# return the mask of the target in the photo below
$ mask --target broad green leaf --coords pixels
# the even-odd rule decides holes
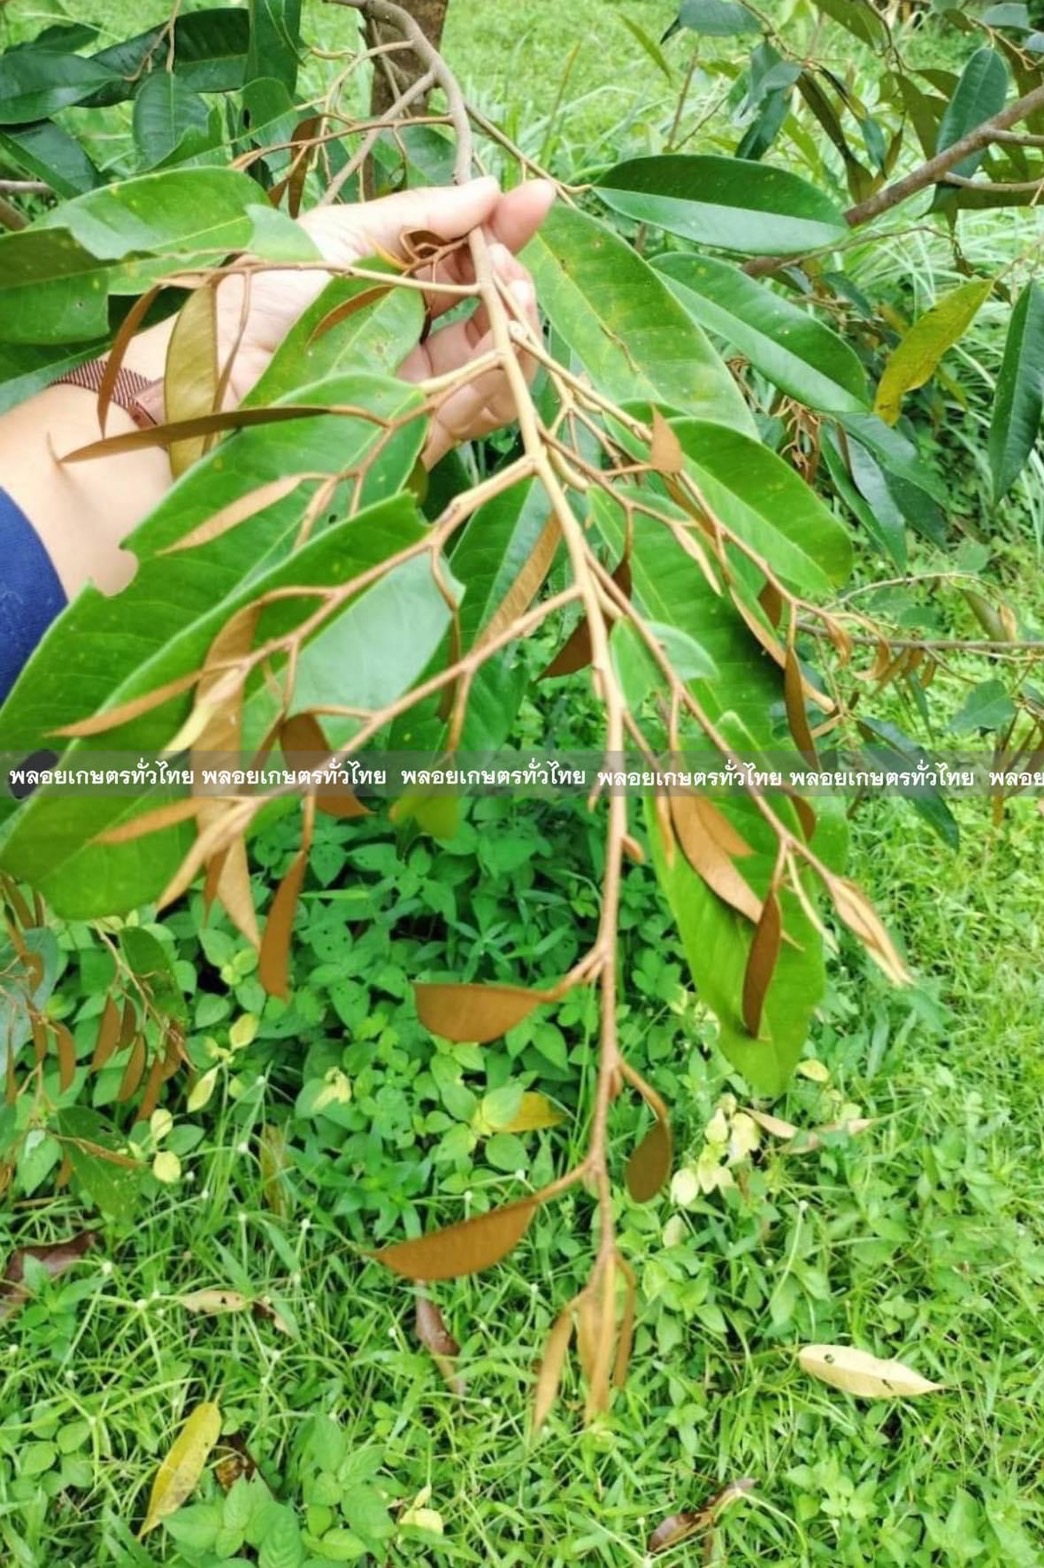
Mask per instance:
[[[65,229],[32,228],[0,236],[0,336],[7,344],[24,345],[53,344],[57,347],[101,337],[108,332],[107,269]]]
[[[72,345],[57,342],[48,345],[0,343],[0,414],[47,386],[67,370],[104,352],[108,342],[107,332],[105,337],[81,344]],[[0,286],[0,316],[4,312],[3,290]]]
[[[657,258],[654,265],[667,276],[673,291],[701,326],[727,341],[776,387],[810,408],[830,412],[857,412],[870,406],[865,372],[854,350],[826,325],[731,265],[699,255],[674,251]]]
[[[1044,403],[1044,288],[1035,280],[1031,280],[1022,291],[1011,314],[1002,365],[998,378],[988,443],[994,498],[999,501],[1006,495],[1024,468],[1039,434]]]
[[[992,291],[993,279],[976,279],[959,286],[948,294],[911,326],[889,357],[879,383],[873,412],[887,424],[895,424],[900,416],[903,398],[906,393],[924,385],[934,374],[944,354],[959,341]]]
[[[37,221],[26,234],[63,229],[101,261],[117,261],[134,254],[177,258],[180,265],[189,264],[193,258],[214,260],[248,242],[252,227],[246,210],[258,201],[258,186],[245,174],[233,169],[175,169],[149,174],[91,191],[56,208]]]
[[[1027,3],[1003,3],[990,6],[979,19],[984,25],[999,28],[1010,28],[1030,32],[1033,28]]]
[[[852,549],[848,531],[798,475],[772,451],[741,433],[717,424],[678,418],[671,422],[703,493],[712,508],[735,533],[762,555],[781,578],[796,591],[829,598],[851,570]]]
[[[830,477],[838,494],[864,528],[876,547],[902,571],[906,571],[907,559],[905,520],[889,489],[885,475],[873,455],[857,441],[850,440],[845,443],[843,456],[836,434],[829,430],[824,433],[822,450]]]
[[[174,69],[186,87],[196,92],[211,93],[235,91],[244,85],[249,40],[249,17],[246,8],[216,7],[178,16],[174,24],[173,45]],[[95,54],[92,62],[114,74],[111,84],[93,94],[88,106],[104,106],[132,97],[144,73],[165,68],[170,37],[167,22]]]
[[[595,185],[596,192],[610,207],[628,217],[716,249],[734,250],[747,255],[804,252],[835,244],[849,232],[842,212],[831,199],[800,177],[785,170],[763,165],[738,167],[735,158],[676,154],[635,159],[615,166]]]
[[[102,63],[73,54],[62,54],[49,50],[11,50],[0,56],[0,125],[19,125],[46,119],[60,110],[84,101],[100,88],[113,81],[114,72]]]
[[[296,84],[300,46],[301,0],[250,0],[250,42],[247,64],[247,79],[252,80],[262,76],[281,80],[292,95]]]
[[[679,10],[678,20],[682,27],[707,36],[726,37],[761,32],[762,24],[746,7],[735,0],[683,0]]]
[[[523,254],[534,276],[540,301],[555,330],[568,345],[603,393],[620,401],[644,399],[754,433],[751,415],[727,367],[657,273],[613,230],[584,213],[559,204]]]
[[[876,458],[891,482],[900,482],[908,489],[923,492],[924,496],[941,505],[948,504],[948,494],[944,482],[921,460],[916,446],[899,431],[886,424],[874,413],[841,415],[839,422],[845,431],[863,444]],[[903,510],[910,521],[914,521],[903,506]]]
[[[203,99],[186,87],[176,74],[165,71],[152,71],[142,82],[135,96],[132,125],[134,138],[142,168],[151,168],[167,159],[177,148],[187,134],[195,130],[207,130],[210,113]]]
[[[987,47],[979,50],[971,57],[963,71],[953,96],[944,113],[939,130],[936,152],[944,151],[982,123],[996,115],[1003,107],[1006,100],[1009,82],[1008,67],[1002,54]],[[966,177],[973,175],[985,155],[985,148],[969,155],[954,166],[951,172]]]
[[[613,665],[631,711],[637,713],[650,693],[663,689],[663,674],[645,642],[631,622],[622,618],[612,629],[609,646]],[[687,682],[695,679],[714,680],[718,672],[708,653],[686,632],[676,627],[649,622],[649,628],[680,678]]]
[[[101,174],[78,141],[63,127],[49,120],[9,129],[0,135],[0,148],[16,167],[29,176],[44,180],[62,197],[72,197],[99,186],[104,182]]]
[[[541,486],[529,481],[512,487],[478,510],[463,531],[451,555],[454,574],[467,587],[460,614],[462,647],[469,648],[503,603],[507,593],[534,558],[534,550],[544,534],[551,511]]]
[[[887,44],[889,35],[887,25],[871,0],[814,0],[816,8],[844,27],[863,42],[879,47]]]
[[[58,1127],[76,1179],[88,1197],[102,1213],[118,1221],[127,1222],[133,1218],[140,1191],[140,1174],[133,1161],[128,1160],[124,1142],[98,1112],[85,1106],[69,1106],[58,1112]]]
[[[994,678],[983,682],[974,688],[950,723],[950,728],[958,733],[964,733],[1000,730],[1010,724],[1015,717],[1016,710],[1005,686],[1000,680]]]

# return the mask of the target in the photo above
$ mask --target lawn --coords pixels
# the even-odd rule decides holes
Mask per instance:
[[[0,1343],[0,1559],[16,1568],[193,1567],[207,1550],[234,1564],[292,1565],[299,1524],[331,1541],[328,1560],[534,1568],[643,1565],[653,1529],[744,1477],[754,1485],[707,1531],[667,1555],[667,1563],[1033,1568],[1044,1562],[1041,1305],[1044,1288],[1044,910],[1041,898],[1041,814],[1023,799],[995,826],[987,801],[960,804],[961,848],[945,850],[921,817],[892,800],[853,813],[851,874],[870,892],[907,953],[915,984],[895,991],[845,939],[801,1071],[773,1113],[805,1129],[858,1116],[870,1125],[798,1153],[766,1133],[755,1150],[725,1144],[751,1093],[714,1051],[712,1020],[684,984],[684,966],[648,867],[629,871],[624,896],[624,1043],[674,1108],[682,1180],[646,1207],[618,1196],[621,1242],[639,1277],[640,1304],[632,1371],[610,1414],[585,1431],[576,1369],[541,1437],[527,1429],[533,1370],[556,1312],[585,1279],[593,1208],[582,1191],[542,1211],[508,1263],[433,1293],[460,1351],[448,1379],[416,1335],[414,1290],[366,1259],[367,1245],[393,1236],[405,1203],[429,1222],[459,1218],[543,1181],[584,1143],[592,1020],[571,1001],[496,1047],[432,1047],[415,1023],[408,982],[419,966],[448,969],[468,944],[430,931],[455,900],[480,930],[488,968],[565,966],[596,914],[584,813],[543,808],[513,815],[485,801],[459,843],[414,843],[400,864],[369,833],[326,824],[301,932],[297,1012],[264,1011],[254,955],[224,927],[206,930],[198,895],[169,919],[197,1037],[215,1070],[211,1098],[152,1125],[145,1146],[179,1153],[181,1180],[152,1183],[132,1218],[103,1226],[82,1264],[58,1280],[43,1279]],[[669,121],[684,51],[668,45],[673,85],[622,23],[626,14],[656,39],[673,12],[666,0],[455,1],[445,50],[483,107],[560,172],[598,160],[600,147],[640,151],[650,127]],[[157,1466],[184,1416],[202,1400],[220,1401],[229,1461],[282,1506],[268,1539],[255,1539],[211,1478],[168,1527],[136,1541]],[[799,1345],[842,1342],[905,1361],[943,1387],[918,1401],[861,1402],[812,1380],[796,1363]],[[491,1133],[472,1119],[518,1066],[569,1114],[561,1127],[526,1136]],[[998,570],[1041,620],[1039,511],[1011,506],[994,546]],[[83,1230],[84,1213],[45,1187],[0,1219],[1,1246]],[[68,1012],[98,1002],[98,935],[75,923],[62,928]],[[115,36],[167,14],[166,6],[111,0],[104,25]],[[258,850],[263,867],[284,866],[291,839],[277,825]],[[613,1133],[620,1168],[634,1142],[639,1113],[623,1108]],[[11,25],[30,33],[58,7],[16,4]],[[237,1292],[236,1311],[198,1311],[191,1292]],[[978,358],[969,355],[970,420],[989,398]],[[1010,233],[982,214],[970,238],[1003,249]],[[351,934],[353,896],[378,918],[367,938]],[[313,3],[326,45],[339,43],[343,21]],[[899,245],[883,266],[904,282],[912,253]],[[332,1015],[345,1027],[336,1047],[314,1027]],[[295,1147],[288,1156],[270,1129],[286,1123]],[[981,360],[995,365],[998,347],[986,331]]]

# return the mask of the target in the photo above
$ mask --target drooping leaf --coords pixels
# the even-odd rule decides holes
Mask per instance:
[[[334,752],[314,714],[299,713],[289,716],[280,726],[279,743],[289,765],[297,771],[307,771],[324,768]],[[317,808],[332,817],[349,820],[368,815],[369,811],[346,785],[316,788],[315,798]]]
[[[993,279],[977,279],[959,286],[940,300],[911,326],[889,357],[879,384],[874,405],[874,413],[888,424],[895,424],[901,414],[902,400],[906,393],[924,385],[934,374],[944,354],[959,341],[993,290]]]
[[[301,46],[300,39],[301,0],[251,0],[250,9],[251,28],[247,65],[247,79],[273,78],[283,83],[292,95],[295,90]]]
[[[799,1364],[806,1373],[834,1387],[863,1398],[911,1397],[940,1390],[944,1385],[931,1382],[899,1361],[879,1358],[856,1348],[839,1345],[808,1345],[798,1352]]]
[[[678,20],[680,26],[705,36],[724,37],[755,33],[762,31],[762,23],[744,5],[735,0],[682,0],[679,11]]]
[[[649,1202],[666,1183],[670,1175],[673,1156],[673,1139],[669,1122],[658,1118],[629,1157],[625,1173],[626,1184],[631,1197],[637,1202]]]
[[[859,887],[847,878],[831,877],[827,886],[839,918],[860,941],[885,974],[897,985],[910,984],[911,977],[890,936],[867,897]]]
[[[690,866],[707,886],[727,905],[740,913],[757,926],[762,920],[762,903],[733,863],[732,855],[753,853],[713,801],[696,794],[671,795],[670,805],[672,822],[678,842]],[[743,845],[742,849],[728,847],[737,842]]]
[[[167,351],[164,379],[165,419],[171,423],[196,419],[217,411],[220,376],[216,290],[207,285],[192,292],[176,318]],[[176,479],[205,453],[208,437],[199,436],[183,441],[172,442],[168,448],[171,471]]]
[[[8,128],[0,134],[0,147],[17,169],[27,176],[45,181],[60,197],[73,197],[104,183],[102,175],[85,150],[69,131],[52,120],[46,119],[22,126]]]
[[[513,1249],[523,1237],[539,1204],[539,1199],[528,1197],[479,1216],[447,1227],[418,1239],[394,1244],[374,1254],[375,1259],[396,1273],[411,1279],[424,1282],[455,1278],[479,1272],[493,1265]]]
[[[782,917],[778,898],[775,892],[769,891],[764,900],[761,917],[756,928],[749,952],[743,985],[741,1007],[744,1023],[751,1036],[756,1039],[759,1035],[766,997],[774,976],[781,949],[782,929]]]
[[[583,212],[558,204],[522,256],[533,274],[542,307],[556,331],[574,351],[601,392],[621,402],[640,398],[754,433],[749,410],[726,366],[659,276],[617,233]]]
[[[208,1402],[197,1405],[188,1418],[160,1466],[152,1486],[145,1520],[139,1533],[140,1540],[164,1519],[176,1512],[192,1493],[201,1477],[208,1458],[220,1435],[221,1427],[221,1412],[216,1404]]]
[[[85,1231],[64,1240],[18,1247],[8,1258],[0,1284],[0,1323],[5,1322],[16,1315],[30,1298],[30,1292],[25,1283],[25,1263],[29,1258],[52,1278],[60,1277],[81,1260],[99,1239],[95,1232]]]
[[[848,233],[843,214],[833,201],[802,178],[783,169],[764,165],[744,166],[740,176],[735,159],[705,155],[674,154],[635,159],[616,166],[602,177],[595,190],[611,208],[626,216],[708,246],[749,255],[803,252],[834,244]]]
[[[667,277],[674,292],[703,328],[723,338],[775,386],[808,407],[829,412],[855,412],[869,408],[866,373],[852,347],[814,317],[728,263],[684,252],[671,252],[655,259],[654,265]]]
[[[1006,687],[1000,680],[993,678],[979,684],[970,693],[951,721],[950,726],[956,733],[984,732],[997,731],[1009,725],[1015,717],[1016,710]]]
[[[135,96],[132,122],[134,138],[142,169],[149,169],[169,159],[184,139],[194,131],[204,131],[208,128],[209,111],[203,99],[189,89],[176,73],[156,69],[143,79]]]
[[[519,987],[491,984],[443,984],[421,983],[414,986],[418,1015],[422,1023],[434,1033],[454,1042],[488,1043],[514,1028],[533,1012],[545,998],[545,992]]]
[[[556,1401],[573,1332],[573,1313],[568,1308],[559,1315],[546,1341],[535,1388],[532,1422],[534,1433],[540,1431]]]
[[[277,889],[268,913],[259,952],[258,976],[266,992],[270,995],[288,999],[290,994],[289,955],[293,922],[302,885],[308,862],[308,849],[302,848],[295,856]]]
[[[1010,317],[1003,360],[997,382],[988,442],[988,447],[995,502],[1006,495],[1025,466],[1039,435],[1044,407],[1044,288],[1032,279],[1021,292]]]
[[[56,112],[87,100],[92,94],[114,80],[114,72],[102,63],[73,54],[64,54],[52,50],[27,48],[8,51],[0,56],[0,125],[20,125],[48,119]]]
[[[417,1293],[415,1311],[415,1332],[420,1343],[428,1350],[440,1372],[453,1393],[462,1396],[466,1391],[466,1386],[457,1369],[457,1359],[460,1353],[460,1346],[449,1331],[438,1305],[422,1292]]]
[[[863,42],[878,47],[887,45],[889,34],[886,22],[871,0],[814,0],[816,8],[840,24]]]

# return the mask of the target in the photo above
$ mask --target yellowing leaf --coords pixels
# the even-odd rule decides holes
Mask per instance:
[[[661,473],[672,474],[680,473],[684,466],[684,456],[682,447],[677,435],[659,409],[654,408],[652,414],[652,437],[650,445],[650,459],[652,467]]]
[[[176,1183],[181,1177],[181,1163],[179,1158],[174,1152],[164,1151],[156,1154],[152,1163],[152,1173],[159,1182],[166,1184]]]
[[[864,1398],[911,1397],[939,1390],[943,1385],[931,1382],[899,1361],[881,1359],[855,1348],[835,1345],[812,1345],[801,1348],[798,1355],[799,1364],[806,1373],[832,1386]]]
[[[181,1506],[191,1494],[199,1480],[209,1455],[219,1437],[221,1428],[221,1415],[218,1405],[209,1402],[198,1405],[192,1412],[159,1468],[152,1487],[146,1517],[138,1536],[142,1538]]]
[[[671,1129],[665,1121],[657,1120],[630,1157],[626,1168],[625,1179],[629,1193],[636,1202],[646,1202],[656,1195],[670,1174],[672,1159],[672,1142]]]
[[[178,314],[168,347],[164,383],[166,421],[176,423],[211,414],[216,409],[220,372],[218,360],[216,289],[205,285],[192,293]],[[171,442],[170,461],[172,474],[177,478],[206,451],[208,438],[199,436],[189,440]]]
[[[930,310],[910,327],[889,358],[879,384],[873,411],[888,424],[895,424],[899,417],[903,398],[907,392],[922,386],[931,378],[944,354],[959,341],[992,291],[993,280],[976,279],[961,285],[945,296]]]
[[[565,1118],[563,1112],[554,1107],[544,1095],[534,1092],[527,1092],[522,1095],[520,1106],[516,1114],[507,1120],[498,1120],[494,1117],[489,1118],[492,1130],[502,1132],[522,1132],[558,1126]]]
[[[478,1272],[494,1264],[514,1248],[523,1236],[538,1206],[538,1199],[526,1198],[475,1218],[452,1225],[421,1238],[392,1245],[374,1254],[375,1258],[396,1273],[413,1280],[426,1281],[454,1278]]]
[[[488,1043],[521,1023],[544,999],[544,992],[504,985],[462,984],[415,984],[414,989],[419,1019],[432,1032],[456,1043]]]
[[[251,1044],[256,1037],[259,1025],[259,1017],[253,1013],[244,1013],[230,1026],[229,1037],[230,1046],[235,1050],[243,1049]]]
[[[188,1095],[186,1105],[189,1113],[194,1113],[204,1108],[210,1101],[217,1081],[219,1069],[215,1067],[205,1072],[198,1080]]]
[[[254,1306],[250,1299],[238,1292],[219,1288],[211,1288],[189,1293],[178,1298],[179,1305],[189,1312],[212,1315],[243,1311]]]

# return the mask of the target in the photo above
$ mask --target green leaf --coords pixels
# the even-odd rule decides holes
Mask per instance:
[[[140,162],[144,168],[152,167],[168,158],[175,150],[185,136],[195,130],[207,130],[209,111],[203,100],[189,89],[173,72],[153,71],[143,80],[134,100],[132,128]]]
[[[974,688],[950,723],[950,728],[957,733],[996,731],[1006,727],[1014,719],[1016,710],[1004,685],[1000,680],[993,678],[982,683]]]
[[[133,1219],[140,1185],[140,1172],[106,1157],[102,1151],[109,1150],[118,1154],[124,1152],[124,1146],[107,1122],[96,1112],[84,1106],[62,1108],[58,1115],[58,1126],[76,1178],[89,1198],[104,1213],[124,1223]]]
[[[738,168],[734,158],[676,154],[639,158],[618,165],[601,178],[594,190],[610,207],[628,217],[717,249],[733,250],[748,255],[804,252],[834,244],[849,232],[842,213],[832,200],[799,176],[782,169],[762,165]]]
[[[982,123],[996,115],[1005,105],[1009,82],[1008,66],[1002,54],[986,46],[976,52],[966,65],[940,124],[936,152],[944,151]],[[959,161],[950,171],[965,178],[975,173],[986,152],[984,148]]]
[[[244,85],[251,22],[245,9],[218,7],[178,16],[174,26],[173,41],[174,69],[186,87],[196,92],[209,93],[236,91]],[[93,55],[93,63],[114,74],[112,84],[94,93],[87,103],[92,107],[105,106],[133,97],[142,76],[151,70],[165,70],[170,40],[169,23],[164,23]]]
[[[59,206],[13,240],[44,230],[66,230],[99,260],[116,261],[134,254],[177,259],[179,265],[190,265],[194,259],[215,260],[249,242],[252,227],[247,210],[258,201],[258,185],[242,172],[232,169],[200,168],[156,172],[100,188]]]
[[[76,345],[57,343],[49,345],[0,343],[0,414],[53,382],[58,376],[86,360],[101,354],[107,346],[107,336],[90,342]],[[0,316],[4,309],[4,292],[0,286]]]
[[[1032,31],[1033,25],[1029,13],[1028,5],[1024,3],[1002,3],[990,6],[979,19],[983,25],[998,28],[1009,28],[1025,31]]]
[[[694,254],[672,252],[656,258],[654,265],[667,277],[673,291],[700,325],[727,341],[776,387],[810,408],[832,412],[857,412],[870,406],[865,371],[852,348],[821,322],[730,264]]]
[[[921,387],[931,378],[944,354],[959,341],[992,291],[993,279],[975,279],[959,286],[941,299],[911,326],[889,357],[879,383],[874,405],[874,413],[887,424],[895,424],[900,416],[903,396],[909,391]]]
[[[670,421],[708,504],[735,533],[762,555],[788,586],[802,593],[828,598],[851,571],[852,551],[848,530],[789,466],[772,451],[743,434],[720,425],[688,419]]]
[[[51,121],[44,121],[10,129],[0,135],[0,148],[18,169],[28,175],[45,181],[62,197],[72,197],[104,184],[102,176],[78,141],[61,126]]]
[[[53,51],[25,49],[9,51],[0,57],[0,125],[20,125],[47,118],[60,110],[82,102],[114,78],[112,70],[96,60],[82,58],[74,54],[60,54]]]
[[[745,6],[732,0],[682,0],[678,17],[681,26],[702,35],[720,37],[734,36],[761,32],[762,24]]]
[[[250,0],[250,42],[247,64],[247,81],[264,76],[282,81],[291,94],[295,91],[300,50],[300,0]]]
[[[557,205],[523,255],[534,276],[540,301],[556,332],[563,338],[603,393],[621,402],[640,398],[753,432],[752,417],[726,366],[656,272],[610,228],[579,210]]]
[[[650,651],[632,623],[624,618],[613,627],[610,638],[610,655],[630,709],[636,714],[648,696],[663,687],[663,676]],[[697,679],[714,680],[718,676],[717,668],[710,656],[685,630],[649,621],[647,625],[679,676],[686,682]]]
[[[32,228],[0,237],[0,334],[9,344],[72,344],[104,335],[108,329],[106,271],[91,254],[66,231]]]
[[[925,751],[888,721],[864,717],[859,722],[860,730],[868,742],[866,749],[872,766],[880,769],[916,772],[919,764],[924,760],[930,768],[931,763]],[[936,788],[924,785],[899,786],[898,790],[947,846],[956,851],[960,844],[959,826],[942,793]]]
[[[995,502],[1006,495],[1024,468],[1039,434],[1044,403],[1044,288],[1034,279],[1022,291],[1011,315],[1001,368],[998,378],[988,441],[988,447]]]
[[[888,27],[871,0],[814,0],[816,8],[844,27],[863,42],[879,47],[887,44],[889,36]]]

